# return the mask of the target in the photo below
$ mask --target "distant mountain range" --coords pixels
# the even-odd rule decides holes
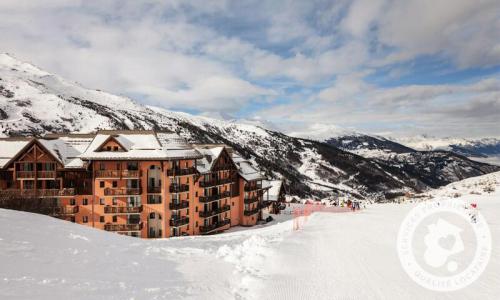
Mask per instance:
[[[287,193],[292,196],[307,197],[324,197],[333,194],[349,195],[358,198],[386,199],[410,191],[416,192],[440,186],[466,178],[500,170],[500,168],[468,159],[460,153],[445,151],[416,151],[409,145],[383,138],[360,134],[350,131],[335,131],[334,135],[331,128],[318,128],[317,133],[321,133],[323,140],[317,140],[312,136],[305,138],[295,137],[261,127],[250,121],[245,122],[227,121],[170,111],[156,107],[145,106],[128,98],[85,88],[78,84],[42,70],[28,63],[21,62],[7,54],[0,54],[0,135],[41,135],[53,132],[89,132],[98,129],[157,129],[174,131],[185,137],[188,141],[203,143],[225,143],[260,167],[270,177],[285,179]]]

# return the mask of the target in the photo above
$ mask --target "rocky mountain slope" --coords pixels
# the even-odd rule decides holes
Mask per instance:
[[[412,151],[402,149],[403,155],[393,160],[371,159],[340,149],[334,144],[292,137],[256,126],[201,117],[142,105],[128,98],[86,88],[40,69],[30,64],[21,62],[6,54],[0,54],[0,135],[41,135],[51,132],[87,132],[99,129],[158,129],[175,131],[192,142],[209,143],[225,143],[260,166],[271,177],[285,177],[288,194],[303,197],[324,197],[331,193],[348,194],[358,198],[371,197],[381,199],[410,190],[420,190],[445,184],[468,177],[481,175],[500,169],[489,165],[471,161],[463,157],[444,152],[416,152],[418,156],[403,156]]]

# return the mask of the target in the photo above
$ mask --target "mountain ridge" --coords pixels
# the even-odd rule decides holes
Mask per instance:
[[[30,64],[21,62],[10,56],[0,54],[0,135],[41,135],[60,132],[88,132],[100,129],[147,129],[170,130],[176,132],[191,142],[202,143],[224,143],[262,168],[269,177],[285,179],[288,194],[301,197],[325,197],[332,194],[348,195],[358,198],[373,198],[383,200],[393,195],[409,192],[417,192],[468,177],[481,175],[498,170],[497,167],[471,161],[464,157],[447,152],[414,152],[429,165],[424,166],[414,157],[400,156],[393,160],[388,159],[368,158],[324,142],[289,136],[280,132],[249,124],[244,124],[188,114],[140,104],[132,99],[86,88],[40,69]],[[421,172],[431,166],[432,170]]]

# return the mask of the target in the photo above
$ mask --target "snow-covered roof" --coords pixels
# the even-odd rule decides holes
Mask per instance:
[[[233,152],[232,157],[232,158],[236,165],[237,166],[239,175],[246,181],[263,180],[267,178],[262,174],[261,174],[260,170],[253,166],[251,162],[234,153]]]
[[[15,156],[30,143],[31,139],[0,139],[0,168],[4,168]]]
[[[263,184],[263,187],[269,187],[268,192],[268,196],[266,200],[271,201],[278,201],[279,196],[282,186],[282,180],[264,180],[262,184]]]
[[[156,133],[152,131],[148,131],[140,132],[136,131],[126,132],[119,131],[115,134],[107,131],[103,133],[98,132],[92,142],[86,150],[81,156],[82,159],[93,160],[129,160],[152,159],[164,160],[168,159],[197,158],[202,156],[188,144],[178,135],[174,133]],[[123,147],[125,151],[103,151],[100,149],[109,139],[113,139]]]
[[[201,173],[205,173],[210,172],[212,168],[214,163],[218,158],[221,154],[225,147],[221,146],[195,146],[196,151],[198,151],[202,156],[202,158],[198,159],[196,163],[197,170]]]
[[[43,138],[38,140],[46,149],[50,151],[53,156],[57,158],[61,161],[65,168],[84,168],[84,162],[80,156],[88,147],[91,143],[93,139],[90,137],[85,137],[73,136],[69,135],[67,136],[63,136],[56,138]]]

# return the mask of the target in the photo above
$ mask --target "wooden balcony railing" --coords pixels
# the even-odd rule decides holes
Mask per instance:
[[[46,178],[55,179],[57,176],[57,172],[55,171],[37,171],[37,178]]]
[[[250,204],[256,202],[258,202],[260,198],[261,197],[255,196],[253,197],[244,198],[244,203],[246,204]]]
[[[170,219],[170,226],[174,227],[178,227],[183,226],[189,224],[189,218],[187,217],[183,217],[179,218],[174,218]]]
[[[226,191],[220,194],[207,196],[199,196],[199,202],[202,203],[206,203],[219,200],[228,197],[232,196],[231,195],[230,191]]]
[[[104,212],[108,214],[132,214],[141,213],[143,210],[143,206],[105,206],[104,208]]]
[[[161,187],[157,186],[152,187],[150,186],[147,187],[147,192],[149,193],[156,194],[160,194],[161,192]]]
[[[105,196],[117,196],[136,195],[140,195],[141,193],[141,189],[139,188],[105,188],[104,191]]]
[[[244,215],[246,216],[250,216],[256,214],[260,211],[260,208],[258,207],[255,208],[250,210],[244,210]]]
[[[197,172],[196,168],[192,167],[188,167],[190,168],[175,168],[167,170],[167,176],[185,176],[190,175],[198,173]]]
[[[206,226],[200,226],[200,232],[203,234],[207,234],[214,231],[219,229],[225,226],[230,224],[230,219],[226,219]]]
[[[223,164],[215,165],[213,169],[216,171],[223,170],[229,170],[234,169],[234,165],[230,163],[226,163],[228,164]]]
[[[139,178],[141,174],[142,173],[138,170],[96,170],[95,173],[95,177],[98,178],[111,178],[115,179],[122,178]]]
[[[214,216],[228,211],[231,209],[230,205],[225,205],[221,207],[213,210],[205,211],[201,211],[199,212],[199,216],[202,218],[206,218]]]
[[[104,225],[104,229],[107,231],[138,231],[142,230],[143,226],[143,223],[141,222],[137,224],[106,224]]]
[[[79,211],[79,206],[57,206],[59,207],[54,207],[52,208],[53,212],[54,215],[59,216],[66,215],[73,215],[78,213]]]
[[[170,193],[174,193],[187,192],[189,191],[189,185],[185,184],[171,184],[169,188]]]
[[[227,184],[231,183],[233,180],[232,178],[224,178],[220,179],[212,179],[208,181],[205,181],[203,180],[199,182],[199,186],[202,187],[208,187],[220,185]]]
[[[189,201],[181,201],[177,203],[170,203],[169,206],[170,210],[177,210],[184,209],[189,207]]]
[[[34,171],[16,171],[16,177],[19,178],[35,178],[36,172]]]
[[[245,185],[244,190],[248,192],[249,191],[254,191],[259,190],[263,188],[262,184],[257,184],[259,185]]]

